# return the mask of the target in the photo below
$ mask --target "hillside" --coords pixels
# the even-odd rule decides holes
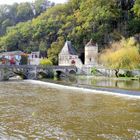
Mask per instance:
[[[45,56],[48,51],[48,57],[55,63],[57,63],[57,56],[64,43],[65,40],[71,40],[78,52],[80,52],[84,46],[91,38],[98,43],[101,51],[107,44],[112,42],[120,40],[122,36],[126,38],[133,36],[140,33],[140,0],[109,0],[108,1],[104,0],[70,0],[67,4],[56,5],[32,20],[25,22],[20,23],[12,28],[8,28],[7,32],[4,36],[0,38],[0,45],[1,51],[5,50],[10,51],[17,50],[21,50],[25,52],[37,51],[40,50]]]
[[[26,2],[22,3],[15,3],[12,5],[0,5],[0,36],[4,35],[6,31],[7,28],[13,26],[14,26],[18,23],[21,22],[25,22],[29,20],[33,20],[31,19],[35,18],[43,12],[47,10],[50,7],[54,6],[54,3],[51,2],[47,0],[37,0],[33,3]]]

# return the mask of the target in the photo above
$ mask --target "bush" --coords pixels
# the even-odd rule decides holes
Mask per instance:
[[[133,72],[128,70],[123,73],[119,73],[119,77],[133,77],[135,76],[131,73]]]
[[[43,66],[49,66],[54,64],[50,61],[52,60],[47,59],[43,59],[40,61],[40,65]]]
[[[123,38],[121,41],[111,44],[110,48],[104,50],[100,57],[100,61],[106,66],[110,68],[115,70],[116,71],[115,75],[117,76],[115,77],[121,76],[117,74],[119,74],[119,70],[122,69],[132,70],[138,68],[140,63],[140,53],[139,51],[140,45],[134,38],[130,38],[126,39]],[[123,76],[129,76],[132,74],[129,72],[127,72],[126,75],[120,75]]]
[[[27,65],[28,63],[28,57],[24,55],[21,56],[20,65]]]
[[[96,68],[92,68],[91,70],[91,74],[96,75],[97,73],[97,69]]]
[[[125,74],[126,77],[133,77],[132,71],[126,71]]]

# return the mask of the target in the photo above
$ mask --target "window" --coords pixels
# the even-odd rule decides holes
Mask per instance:
[[[75,64],[75,60],[72,60],[71,63],[73,66]]]

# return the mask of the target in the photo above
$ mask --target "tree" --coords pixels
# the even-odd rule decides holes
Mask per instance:
[[[139,48],[140,50],[140,44],[138,44],[134,38],[131,38],[127,39],[123,39],[119,42],[117,42],[113,43],[109,49],[103,50],[105,51],[101,54],[101,58],[100,59],[102,63],[106,66],[115,70],[116,77],[118,77],[119,70],[122,69],[129,69],[127,70],[138,68],[140,65],[140,53]]]
[[[8,27],[14,26],[18,23],[21,22],[25,22],[29,20],[31,20],[39,15],[45,11],[49,8],[55,5],[54,4],[54,3],[47,0],[36,0],[35,3],[32,3],[26,2],[18,4],[19,3],[15,3],[12,5],[0,5],[0,35],[4,35],[5,34]]]
[[[58,56],[61,50],[64,45],[64,38],[63,37],[59,37],[61,38],[57,38],[59,39],[55,42],[51,44],[51,48],[48,49],[48,57],[53,63],[54,64],[58,64]]]
[[[34,5],[36,11],[36,15],[40,15],[40,13],[41,13],[50,7],[54,6],[54,3],[53,3],[48,0],[35,0],[35,4],[34,2],[35,7]]]
[[[49,56],[53,62],[53,63],[57,64],[57,59],[58,53],[63,45],[59,45],[59,38],[63,37],[63,40],[71,40],[74,46],[78,52],[84,51],[84,46],[92,37],[99,45],[101,51],[105,46],[111,42],[120,40],[122,36],[127,37],[133,36],[140,32],[140,20],[138,12],[139,0],[131,0],[69,0],[66,4],[62,4],[53,6],[53,3],[47,0],[36,0],[35,3],[29,3],[15,4],[11,6],[7,5],[0,7],[0,34],[4,36],[0,38],[0,47],[1,49],[7,46],[10,50],[14,50],[18,49],[27,52],[42,50],[42,46],[46,46]],[[36,15],[34,13],[36,10]],[[22,23],[18,23],[22,21]]]
[[[33,18],[34,16],[33,11],[31,7],[30,3],[26,2],[27,3],[22,3],[17,6],[17,15],[18,21],[22,22],[25,21],[26,21]]]
[[[135,14],[139,17],[140,17],[140,0],[135,0],[135,3],[133,9]]]

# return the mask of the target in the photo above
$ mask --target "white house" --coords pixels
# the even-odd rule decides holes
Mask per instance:
[[[41,58],[40,57],[40,52],[31,52],[33,53],[29,54],[28,59],[28,64],[31,65],[39,65],[40,63]]]

